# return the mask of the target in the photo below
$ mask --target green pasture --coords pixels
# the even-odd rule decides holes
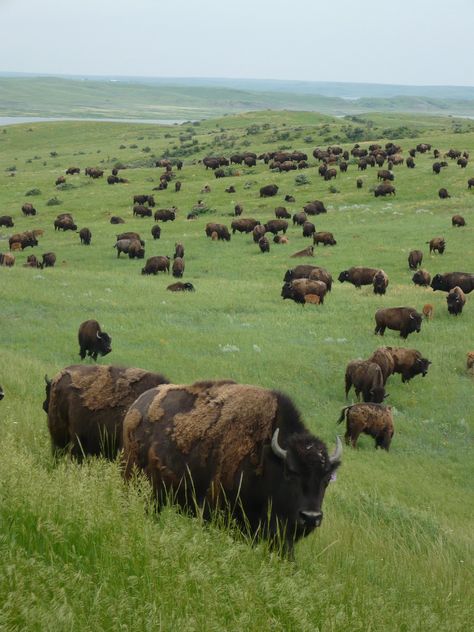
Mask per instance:
[[[318,176],[312,149],[334,143],[350,149],[359,135],[361,145],[392,140],[402,145],[404,157],[419,142],[429,142],[443,153],[452,147],[474,154],[474,128],[468,120],[392,114],[336,119],[316,114],[268,111],[173,126],[72,122],[0,127],[0,215],[13,215],[15,228],[0,228],[0,252],[7,252],[10,234],[36,228],[45,230],[38,247],[17,253],[14,268],[0,268],[0,382],[6,394],[0,409],[0,630],[256,630],[361,631],[468,630],[473,620],[473,430],[474,376],[466,371],[466,353],[474,348],[474,295],[469,296],[462,316],[448,315],[445,294],[413,286],[407,260],[410,249],[424,250],[423,266],[431,273],[454,271],[474,272],[474,191],[466,188],[474,168],[461,169],[452,160],[439,176],[432,173],[433,153],[415,156],[416,169],[394,166],[396,197],[374,198],[377,168],[359,172],[352,158],[347,173],[328,183]],[[296,546],[296,562],[283,560],[261,543],[252,544],[230,528],[189,518],[169,507],[157,517],[150,509],[146,482],[124,487],[118,464],[91,460],[79,466],[66,460],[53,464],[43,409],[44,377],[79,361],[77,335],[80,322],[95,317],[112,337],[112,354],[98,361],[157,370],[179,384],[206,378],[227,378],[284,391],[294,399],[308,427],[330,445],[345,429],[336,424],[344,399],[344,370],[348,360],[367,357],[382,344],[417,348],[433,362],[427,376],[402,385],[400,375],[390,377],[387,388],[394,411],[395,434],[390,452],[375,451],[370,437],[361,437],[357,451],[346,448],[336,482],[327,489],[322,527]],[[203,231],[208,220],[230,224],[235,203],[244,205],[243,216],[268,221],[281,204],[292,213],[314,198],[324,201],[329,213],[312,218],[318,230],[333,231],[338,246],[315,248],[314,259],[290,259],[290,255],[311,243],[290,221],[288,245],[271,244],[270,254],[261,254],[249,235],[234,234],[230,242],[212,242]],[[146,256],[173,254],[175,241],[184,243],[186,268],[183,280],[194,283],[195,293],[167,292],[172,275],[142,276],[144,262],[116,256],[115,237],[121,231],[138,231],[146,241]],[[284,148],[306,150],[311,168],[286,174],[273,173],[260,160],[254,168],[235,166],[219,180],[198,161],[207,155],[227,155],[247,149],[259,153]],[[152,192],[163,170],[152,166],[163,155],[184,160],[181,191],[155,191],[156,208],[178,207],[177,221],[162,224],[161,239],[151,239],[152,219],[132,218],[132,195]],[[280,297],[284,272],[300,262],[327,267],[335,280],[323,306],[299,306]],[[382,339],[374,335],[374,312],[382,306],[412,306],[420,310],[426,302],[434,305],[434,318],[405,341],[389,330]],[[354,265],[382,267],[391,279],[385,297],[336,281],[340,271]],[[84,175],[68,176],[66,189],[53,184],[68,166],[111,168],[118,163],[129,167],[119,173],[130,182],[112,186]],[[61,212],[72,212],[78,226],[92,230],[92,246],[81,246],[77,233],[54,232],[53,219]],[[55,251],[57,267],[43,270],[22,267],[28,255]],[[429,256],[427,241],[436,235],[447,238],[446,254]],[[259,188],[272,182],[280,186],[276,198],[260,199]],[[201,198],[209,210],[192,222],[185,218]],[[39,210],[36,217],[24,218],[20,207],[28,200]],[[466,228],[452,228],[451,216],[457,212],[466,218]],[[110,225],[110,215],[122,216],[126,224]],[[446,187],[452,198],[439,200],[440,187]],[[298,186],[294,179],[304,173],[309,182]],[[284,204],[286,193],[295,195],[296,203]],[[362,190],[355,189],[358,176],[365,181]],[[61,204],[46,205],[55,196]],[[212,193],[200,194],[207,183]],[[224,192],[232,184],[237,193]]]

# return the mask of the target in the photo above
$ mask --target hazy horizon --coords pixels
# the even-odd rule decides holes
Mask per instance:
[[[420,0],[416,3],[405,0],[381,7],[377,0],[361,0],[357,5],[351,0],[339,0],[337,6],[302,0],[291,8],[280,0],[240,0],[238,5],[221,5],[212,0],[182,1],[178,7],[149,0],[136,0],[132,5],[126,0],[85,0],[66,7],[58,0],[47,0],[37,5],[28,0],[0,0],[0,18],[3,28],[0,46],[1,70],[5,72],[48,75],[182,79],[258,80],[419,86],[474,87],[474,70],[470,62],[474,55],[474,42],[470,33],[474,18],[474,4],[468,0],[453,0],[447,5],[434,6],[429,0]]]

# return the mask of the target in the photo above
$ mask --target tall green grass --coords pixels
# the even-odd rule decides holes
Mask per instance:
[[[473,195],[465,184],[473,169],[461,170],[453,163],[437,177],[432,174],[430,156],[416,156],[416,170],[395,167],[397,197],[375,200],[369,189],[376,184],[376,169],[359,174],[352,161],[347,174],[338,174],[333,194],[313,167],[305,172],[312,184],[295,187],[295,174],[271,174],[265,164],[218,181],[196,161],[206,155],[248,148],[258,152],[284,145],[310,150],[326,138],[341,135],[344,122],[312,115],[270,112],[208,121],[195,128],[198,144],[179,176],[184,188],[155,193],[158,206],[178,205],[178,220],[162,225],[162,239],[153,242],[149,233],[153,221],[132,218],[132,195],[152,192],[162,170],[142,167],[123,171],[130,184],[113,186],[81,176],[67,177],[75,188],[57,192],[53,182],[69,165],[109,167],[117,161],[138,164],[147,145],[155,157],[177,145],[183,128],[75,123],[18,126],[0,134],[0,214],[13,214],[15,229],[0,229],[0,251],[8,250],[7,235],[31,228],[45,228],[39,247],[18,254],[14,269],[0,268],[0,381],[7,397],[0,403],[0,629],[13,630],[345,630],[467,630],[472,622],[472,479],[473,376],[465,370],[466,351],[474,349],[472,296],[458,318],[447,314],[445,295],[413,286],[407,264],[408,250],[421,247],[425,254],[423,266],[433,273],[452,270],[474,271]],[[95,317],[112,337],[112,354],[99,361],[159,370],[175,383],[225,377],[284,391],[294,399],[310,429],[330,444],[341,429],[335,424],[344,401],[343,374],[348,360],[367,356],[380,344],[416,347],[433,362],[427,376],[402,385],[399,376],[390,378],[387,388],[394,411],[395,433],[390,453],[375,452],[371,438],[361,437],[358,450],[345,450],[337,481],[327,489],[322,527],[297,545],[295,564],[282,559],[261,542],[253,545],[230,528],[184,516],[170,506],[157,515],[150,508],[149,487],[143,480],[124,487],[118,464],[95,461],[53,463],[42,405],[45,377],[79,361],[77,335],[79,323]],[[352,265],[382,266],[391,279],[385,298],[336,281],[323,306],[303,308],[279,297],[285,270],[300,262],[288,256],[310,243],[297,228],[289,227],[289,243],[262,255],[249,236],[235,234],[230,243],[210,242],[203,231],[209,220],[230,224],[234,203],[243,203],[245,215],[266,221],[287,192],[296,196],[291,213],[313,198],[324,200],[329,214],[314,218],[318,230],[332,230],[339,244],[334,248],[317,248],[312,263],[324,266],[335,276]],[[123,230],[139,230],[146,240],[146,256],[173,253],[175,240],[185,243],[185,280],[195,284],[196,293],[173,294],[166,291],[170,276],[142,277],[143,262],[116,258],[115,235]],[[451,119],[373,117],[375,141],[382,129],[403,127],[424,130],[420,138],[400,139],[405,150],[423,140],[444,151],[452,147],[474,151],[473,133],[454,134]],[[373,336],[375,310],[382,306],[410,305],[420,309],[426,301],[435,304],[435,318],[405,342],[389,331],[383,339]],[[93,234],[91,247],[80,246],[78,234],[53,232],[55,214],[71,211],[79,227],[88,226]],[[57,268],[38,270],[21,267],[28,254],[51,250],[57,252]],[[185,216],[201,197],[217,212],[190,222]],[[444,234],[448,249],[443,256],[429,256],[425,241]],[[258,188],[273,181],[281,187],[277,199],[259,199]],[[22,218],[21,204],[33,199],[39,216]],[[452,229],[450,219],[455,212],[466,217],[467,228]],[[269,142],[276,131],[290,131],[289,141]],[[124,216],[124,226],[109,225],[111,214]],[[445,185],[452,199],[439,200],[436,192]],[[54,194],[64,201],[60,207],[45,206]],[[42,194],[26,199],[24,194],[35,187]],[[213,188],[209,195],[199,193],[206,182]],[[364,189],[356,190],[355,178],[363,177]],[[246,133],[252,123],[260,127],[256,135]],[[310,133],[316,141],[309,146],[302,139]],[[223,192],[232,183],[237,194]],[[15,177],[4,170],[16,165]]]

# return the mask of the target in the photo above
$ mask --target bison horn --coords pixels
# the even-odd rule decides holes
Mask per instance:
[[[339,436],[337,436],[336,439],[336,446],[335,450],[331,456],[330,454],[329,460],[331,464],[338,462],[341,458],[343,449],[342,448],[342,442]]]
[[[96,332],[96,335],[99,340],[101,339],[101,337],[99,333],[100,332]]]
[[[277,457],[280,458],[285,461],[287,457],[287,450],[282,449],[279,444],[278,442],[279,428],[276,428],[274,432],[272,437],[271,444],[272,450]]]
[[[410,313],[409,317],[410,315],[410,319],[414,319],[414,317],[413,313]]]

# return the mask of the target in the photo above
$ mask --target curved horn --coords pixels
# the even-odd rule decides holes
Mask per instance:
[[[414,317],[413,313],[410,313],[409,315],[410,319],[414,319]]]
[[[101,339],[101,337],[99,333],[100,332],[96,332],[96,335],[99,340]]]
[[[272,437],[271,444],[272,450],[275,455],[285,461],[287,457],[287,450],[282,449],[278,443],[279,428],[276,428],[274,432]]]
[[[331,464],[340,461],[342,454],[343,449],[342,445],[342,441],[338,435],[336,438],[336,446],[335,450],[331,456],[330,454],[329,460]]]

